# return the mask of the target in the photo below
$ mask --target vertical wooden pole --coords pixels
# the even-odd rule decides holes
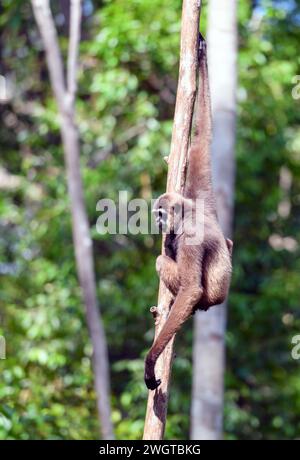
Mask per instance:
[[[167,192],[177,192],[182,193],[184,185],[187,158],[197,85],[199,24],[201,5],[201,0],[183,0],[182,13],[180,58],[179,75],[174,121],[169,161],[167,185]],[[156,376],[161,379],[162,383],[156,390],[149,392],[143,440],[158,440],[163,439],[165,428],[173,351],[173,338],[157,361],[156,370]],[[156,310],[155,325],[155,337],[159,334],[168,316],[172,295],[161,282],[159,288],[158,305]],[[161,251],[164,252],[164,244]]]

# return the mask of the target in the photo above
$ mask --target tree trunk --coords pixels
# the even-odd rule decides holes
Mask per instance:
[[[97,400],[97,406],[103,439],[113,439],[113,429],[111,419],[109,371],[106,340],[96,294],[96,285],[91,238],[87,214],[84,201],[83,187],[80,170],[80,151],[79,134],[75,119],[76,78],[78,46],[80,38],[81,0],[71,0],[70,33],[67,69],[67,85],[64,78],[63,64],[58,42],[57,35],[48,0],[31,0],[36,21],[44,44],[52,89],[57,102],[61,123],[61,132],[66,166],[68,189],[71,205],[73,241],[75,250],[76,266],[80,285],[85,305],[88,328],[93,348],[93,359],[94,383]]]
[[[237,45],[236,0],[209,0],[207,41],[208,45],[208,58],[211,94],[213,123],[212,162],[213,182],[216,195],[218,216],[222,228],[226,236],[230,236],[232,231],[234,192],[235,161],[234,154],[236,106],[236,69]],[[226,302],[220,306],[211,308],[208,312],[197,312],[194,322],[193,375],[191,413],[191,440],[216,440],[222,438],[223,430],[223,407],[225,354]]]
[[[170,153],[167,186],[167,192],[176,191],[182,194],[185,178],[185,173],[194,105],[196,95],[197,83],[199,21],[201,1],[197,0],[184,0],[182,9],[181,42],[179,76],[174,121]],[[157,361],[156,370],[156,375],[162,382],[157,390],[149,392],[143,440],[159,440],[163,438],[166,420],[168,398],[173,352],[173,345],[174,339],[172,339]],[[159,289],[158,305],[155,310],[155,336],[156,338],[168,317],[172,296],[161,281]],[[164,243],[161,250],[164,251]]]

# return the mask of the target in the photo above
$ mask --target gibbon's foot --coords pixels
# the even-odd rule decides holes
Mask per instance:
[[[150,390],[154,390],[161,384],[161,380],[159,378],[157,381],[155,377],[151,377],[153,378],[145,378],[145,383],[148,389]]]

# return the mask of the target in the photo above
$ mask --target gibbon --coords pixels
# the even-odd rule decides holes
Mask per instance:
[[[230,285],[232,266],[231,259],[233,242],[225,238],[217,220],[216,203],[212,187],[210,153],[210,146],[212,133],[210,100],[207,63],[206,43],[201,35],[199,42],[199,85],[197,97],[197,111],[194,123],[195,132],[190,145],[186,180],[183,195],[176,193],[166,193],[160,196],[153,205],[153,212],[157,223],[161,231],[166,232],[165,243],[165,254],[158,257],[156,263],[156,269],[161,279],[175,297],[167,320],[148,353],[145,362],[145,383],[149,389],[154,390],[160,385],[161,381],[155,378],[155,365],[158,358],[172,337],[177,333],[184,323],[197,309],[206,310],[210,307],[221,303],[226,299]],[[196,205],[198,199],[203,204],[202,229],[200,241],[192,242],[198,227],[194,223],[194,218],[197,214]]]

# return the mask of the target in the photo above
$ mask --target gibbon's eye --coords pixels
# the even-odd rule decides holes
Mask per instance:
[[[167,211],[162,208],[159,208],[159,217],[160,221],[161,221],[165,223],[167,220]]]
[[[167,219],[167,211],[166,211],[161,207],[158,209],[153,209],[153,211],[152,211],[155,217],[156,223],[159,225],[163,225],[166,223]]]

